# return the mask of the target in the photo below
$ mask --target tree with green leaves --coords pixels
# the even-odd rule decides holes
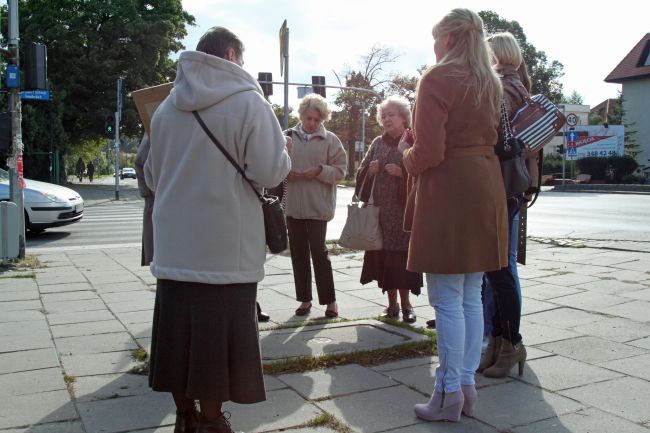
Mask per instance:
[[[580,105],[584,104],[584,100],[583,96],[578,93],[577,91],[573,91],[570,96],[566,97],[565,95],[562,102],[563,102],[567,104],[571,104]]]
[[[624,149],[625,155],[635,158],[641,152],[640,147],[636,140],[636,132],[633,128],[636,122],[629,123],[625,121],[624,99],[621,91],[619,91],[616,105],[611,103],[611,109],[608,114],[607,119],[607,123],[614,125],[624,125]]]
[[[43,139],[51,127],[55,147],[65,151],[102,138],[105,118],[116,110],[116,80],[122,77],[124,95],[141,88],[172,81],[175,75],[175,63],[169,55],[182,49],[181,39],[187,34],[185,26],[194,24],[194,17],[185,11],[180,0],[154,0],[150,1],[130,0],[50,0],[46,2],[39,0],[20,0],[20,40],[44,43],[48,50],[48,81],[53,100],[48,104],[23,104],[34,106],[24,111],[24,139],[26,151],[47,148],[48,141]],[[121,125],[121,133],[127,136],[139,136],[143,131],[132,100],[124,97]]]
[[[512,33],[518,42],[521,48],[524,60],[528,68],[532,83],[532,93],[536,94],[540,93],[545,95],[551,100],[556,103],[560,103],[563,98],[563,87],[559,80],[563,75],[564,65],[557,61],[553,61],[549,64],[545,51],[538,51],[533,45],[529,43],[522,27],[517,21],[509,21],[499,16],[496,12],[490,11],[482,11],[477,14],[483,19],[487,34],[488,35],[506,31]]]

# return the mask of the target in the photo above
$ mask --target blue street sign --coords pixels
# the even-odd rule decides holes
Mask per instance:
[[[6,70],[6,83],[7,87],[11,88],[15,88],[20,87],[20,72],[17,65],[7,65]]]
[[[21,100],[41,100],[50,101],[50,94],[49,90],[32,90],[30,91],[21,91],[20,96]]]
[[[568,136],[567,141],[572,142],[578,141],[577,140],[577,131],[573,130],[571,130],[567,132]]]

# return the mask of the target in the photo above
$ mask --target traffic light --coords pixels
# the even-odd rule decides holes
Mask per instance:
[[[115,129],[115,121],[114,116],[110,115],[106,117],[105,122],[104,130],[106,134],[110,136],[114,135]]]
[[[24,64],[25,68],[25,89],[38,89],[43,90],[47,89],[47,47],[43,44],[31,42],[27,42],[25,46]]]
[[[258,72],[258,80],[262,89],[265,98],[268,98],[268,96],[273,95],[273,85],[270,83],[273,81],[272,77],[272,73],[268,72]],[[261,83],[266,82],[268,83]]]
[[[562,144],[558,145],[557,144],[556,149],[557,153],[562,154],[564,153],[564,145]]]
[[[325,77],[323,76],[312,76],[312,85],[314,92],[314,93],[318,94],[324,98],[326,98],[326,92],[325,81]]]

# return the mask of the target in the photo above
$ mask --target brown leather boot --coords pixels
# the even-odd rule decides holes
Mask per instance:
[[[523,373],[527,353],[522,341],[513,346],[509,340],[503,338],[501,342],[501,347],[496,362],[490,367],[484,370],[482,374],[486,377],[495,378],[502,378],[507,376],[511,369],[516,364],[518,364],[518,373],[520,377]]]
[[[482,373],[485,369],[491,367],[496,361],[500,350],[502,337],[500,336],[495,337],[490,334],[487,348],[481,358],[480,364],[477,370],[478,373]]]
[[[182,411],[177,410],[176,415],[176,421],[174,431],[174,433],[195,433],[197,427],[199,422],[198,416],[199,416],[194,404],[192,404],[192,407]]]

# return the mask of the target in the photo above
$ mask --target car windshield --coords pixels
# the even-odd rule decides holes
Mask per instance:
[[[1,168],[0,169],[0,181],[9,181],[9,175],[8,171]]]

